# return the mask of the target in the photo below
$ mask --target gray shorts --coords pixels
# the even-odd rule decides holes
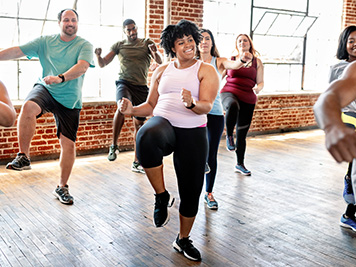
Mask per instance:
[[[147,98],[149,89],[146,85],[134,85],[127,81],[122,79],[117,81],[116,82],[116,101],[118,101],[123,97],[127,98],[128,99],[132,102],[133,106],[136,106],[141,104],[145,102]],[[134,117],[138,120],[142,121],[146,120],[146,117]]]
[[[41,116],[46,113],[52,113],[55,119],[57,128],[57,137],[59,138],[61,133],[66,137],[75,142],[79,124],[80,113],[81,109],[70,109],[65,107],[54,99],[47,89],[43,85],[39,84],[35,84],[33,88],[28,95],[24,101],[32,101],[39,105],[41,109],[41,113],[36,118],[42,117]]]

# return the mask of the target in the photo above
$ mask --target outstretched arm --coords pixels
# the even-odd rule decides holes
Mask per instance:
[[[159,52],[156,45],[153,43],[151,44],[148,45],[148,46],[153,59],[159,64],[162,64],[161,54]]]
[[[257,72],[256,81],[256,85],[253,89],[255,93],[256,94],[257,94],[263,89],[264,85],[264,67],[261,60],[258,57],[257,60]]]
[[[25,55],[22,51],[19,46],[15,46],[17,47],[13,47],[5,49],[0,51],[0,60],[5,60],[16,59],[25,56]]]

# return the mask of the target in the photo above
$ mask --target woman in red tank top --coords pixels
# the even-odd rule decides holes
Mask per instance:
[[[251,172],[245,167],[244,162],[246,147],[246,137],[251,123],[256,102],[257,102],[257,95],[262,89],[264,85],[263,74],[263,65],[261,60],[257,57],[258,53],[254,47],[251,38],[245,34],[239,34],[236,39],[236,47],[237,55],[231,58],[233,60],[240,61],[245,64],[243,67],[235,70],[226,70],[227,77],[225,86],[221,89],[221,97],[224,110],[226,111],[225,116],[226,131],[227,149],[230,151],[236,151],[237,163],[234,170],[244,175],[251,175]],[[236,125],[236,147],[233,134]]]

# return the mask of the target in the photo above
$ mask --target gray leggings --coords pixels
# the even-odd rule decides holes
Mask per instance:
[[[179,210],[180,214],[186,217],[194,217],[198,211],[199,200],[204,181],[205,163],[206,162],[208,146],[207,139],[206,127],[188,128],[181,128],[173,127],[170,122],[162,117],[156,116],[147,121],[140,129],[137,134],[136,141],[136,150],[138,159],[144,168],[150,168],[160,166],[163,161],[163,157],[173,153],[174,166],[177,178],[179,194],[181,199]]]

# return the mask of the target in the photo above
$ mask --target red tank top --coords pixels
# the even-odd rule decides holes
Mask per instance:
[[[232,93],[238,97],[238,99],[246,103],[253,104],[257,103],[257,97],[252,88],[256,85],[257,67],[257,59],[254,57],[251,67],[246,68],[242,67],[236,70],[227,70],[227,74],[226,83],[220,92],[228,92]]]

